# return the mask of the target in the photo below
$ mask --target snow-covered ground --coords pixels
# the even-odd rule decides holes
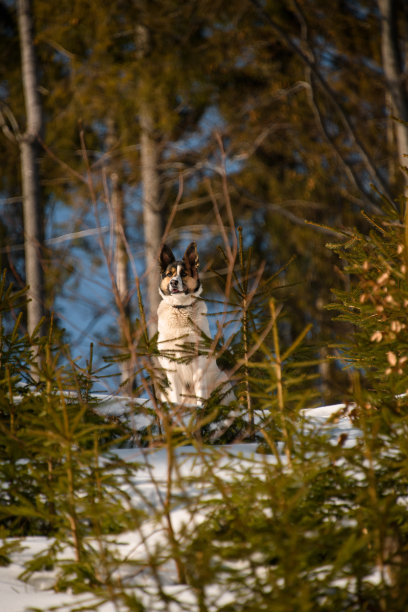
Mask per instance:
[[[54,608],[66,611],[85,606],[85,609],[101,612],[118,612],[118,608],[108,602],[93,608],[93,596],[89,594],[75,595],[69,592],[57,593],[52,589],[54,578],[53,572],[36,572],[24,583],[19,577],[24,569],[24,562],[49,546],[47,540],[42,537],[30,537],[23,540],[21,551],[13,553],[12,558],[13,562],[8,566],[0,568],[0,609],[4,612],[24,612],[28,610],[48,610]],[[167,457],[165,449],[142,450],[134,448],[118,450],[118,455],[127,462],[137,461],[149,466],[136,472],[134,477],[133,490],[138,490],[140,497],[151,500],[165,498],[168,473]],[[342,434],[346,445],[352,445],[359,432],[354,428],[344,405],[336,405],[306,410],[305,415],[312,428],[328,428],[331,438],[336,442]],[[158,523],[146,521],[143,534],[139,531],[118,536],[121,554],[126,558],[142,554],[141,550],[148,541],[151,548],[164,536]],[[242,469],[244,463],[254,457],[257,445],[253,444],[237,444],[233,445],[212,447],[207,452],[215,452],[220,456],[216,467],[220,470],[224,460],[231,468],[231,462],[236,461],[237,470]],[[176,450],[176,461],[181,478],[185,477],[188,489],[188,477],[194,474],[199,475],[202,468],[203,455],[195,453],[193,447],[184,446]],[[175,527],[200,519],[189,515],[189,511],[181,506],[172,509],[172,522]],[[181,598],[187,607],[191,594],[170,577],[166,585],[167,592]],[[107,399],[105,403],[106,412],[120,414],[124,406],[116,401]],[[175,603],[166,608],[155,607],[146,594],[145,608],[152,611],[167,609],[176,612],[180,609]],[[228,603],[228,593],[215,593],[219,606],[222,598]]]

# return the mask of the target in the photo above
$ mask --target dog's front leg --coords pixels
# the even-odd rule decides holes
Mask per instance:
[[[197,402],[199,406],[203,406],[205,402],[209,397],[208,378],[207,370],[208,366],[208,362],[207,357],[203,356],[199,356],[196,360],[196,367],[194,368],[193,379],[194,392]]]
[[[176,372],[167,372],[167,378],[169,383],[169,387],[167,388],[167,392],[168,402],[178,405],[181,403],[182,399],[181,394],[181,390],[179,382],[179,378]]]
[[[178,378],[176,370],[175,363],[171,360],[166,358],[160,357],[159,361],[167,380],[167,384],[164,388],[163,386],[160,396],[162,400],[170,403],[179,404],[181,399],[181,392],[179,388],[178,382]]]

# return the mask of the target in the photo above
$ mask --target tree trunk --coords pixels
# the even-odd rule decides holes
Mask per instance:
[[[408,166],[408,126],[403,124],[408,122],[408,96],[405,81],[403,63],[398,40],[397,17],[397,4],[396,0],[378,0],[378,3],[381,15],[381,40],[382,60],[385,77],[391,102],[392,113],[395,118],[395,130],[399,164],[402,168]],[[408,175],[404,172],[405,182],[405,196],[408,196]]]
[[[141,82],[141,91],[139,107],[139,123],[141,132],[140,143],[143,214],[145,256],[145,270],[147,286],[148,318],[148,328],[150,336],[154,335],[157,330],[157,310],[160,300],[158,291],[159,279],[158,259],[164,225],[163,212],[163,207],[160,200],[159,146],[157,141],[153,109],[146,97],[143,87],[145,83]],[[151,42],[148,30],[145,26],[138,24],[135,29],[136,56],[141,63],[149,55]]]
[[[129,289],[128,266],[128,255],[126,245],[126,236],[125,211],[123,193],[120,182],[119,177],[117,172],[112,172],[110,176],[112,193],[111,197],[114,222],[115,250],[114,256],[115,278],[119,296],[124,314],[129,315]]]
[[[118,295],[118,301],[119,313],[118,320],[121,337],[121,342],[126,352],[129,352],[130,358],[121,362],[121,382],[130,392],[132,387],[133,379],[132,354],[132,337],[130,315],[129,290],[128,257],[126,245],[126,234],[125,211],[123,193],[117,172],[111,172],[111,195],[114,223],[115,248],[114,261],[115,278]]]
[[[157,329],[156,313],[160,300],[158,289],[159,281],[158,257],[163,229],[163,211],[160,202],[160,185],[158,145],[154,136],[154,124],[151,110],[147,102],[142,102],[139,111],[139,119],[141,130],[141,170],[143,197],[143,216],[147,290],[147,297],[149,309],[149,321],[148,326],[150,335],[154,335]]]
[[[38,138],[42,136],[43,128],[43,118],[40,98],[38,88],[38,78],[33,36],[33,20],[30,0],[18,0],[18,19],[21,54],[22,77],[26,117],[26,130],[20,139],[23,207],[25,254],[26,282],[28,286],[27,324],[29,334],[32,334],[44,315],[44,277],[41,259],[43,243],[43,227],[39,171],[39,162],[40,146]]]
[[[121,343],[125,351],[132,355],[132,338],[130,317],[128,260],[124,197],[117,164],[110,156],[108,167],[108,174],[110,179],[114,240],[114,279],[116,286],[116,299],[118,311],[118,325]],[[130,392],[132,385],[132,358],[121,362],[121,382]],[[108,151],[112,151],[117,143],[116,128],[112,118],[107,118],[107,134],[106,143]]]

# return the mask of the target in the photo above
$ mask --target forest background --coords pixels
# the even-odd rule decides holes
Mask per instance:
[[[113,2],[0,0],[0,138],[1,174],[0,265],[5,271],[0,282],[0,598],[19,612],[45,587],[71,598],[72,609],[196,611],[406,611],[408,570],[408,186],[407,3],[402,0],[355,1],[269,0]],[[164,381],[156,362],[157,255],[164,240],[180,255],[191,240],[197,241],[214,339],[203,338],[198,347],[184,346],[186,360],[195,351],[214,353],[229,371],[237,400],[223,407],[220,389],[199,407],[158,401],[156,390]],[[54,592],[45,599],[54,607]]]
[[[407,175],[402,172],[408,147],[408,96],[407,92],[408,8],[403,0],[322,1],[316,0],[249,1],[166,0],[126,2],[6,1],[0,2],[1,54],[0,78],[1,162],[0,266],[17,287],[29,286],[29,302],[25,324],[32,334],[44,316],[53,313],[53,325],[74,358],[84,362],[93,341],[97,360],[121,354],[127,358],[109,366],[126,380],[132,370],[132,344],[147,330],[152,338],[159,296],[157,254],[164,239],[180,254],[191,239],[198,241],[206,297],[217,296],[227,273],[219,246],[227,250],[236,240],[235,226],[243,227],[243,249],[252,248],[252,266],[272,280],[275,298],[282,306],[279,331],[288,347],[310,323],[306,344],[315,361],[319,402],[344,397],[349,383],[336,342],[344,330],[325,307],[334,300],[332,290],[349,290],[350,277],[327,246],[354,231],[368,232],[371,217],[391,212],[402,222]],[[118,380],[107,378],[103,384],[113,389]]]

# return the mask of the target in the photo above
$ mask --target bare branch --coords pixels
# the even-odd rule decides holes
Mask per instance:
[[[54,40],[45,38],[44,41],[47,44],[53,49],[62,55],[70,60],[72,60],[75,58],[75,54],[71,52],[61,45],[61,44]]]
[[[340,147],[336,144],[335,140],[331,137],[326,125],[326,122],[317,99],[315,88],[313,82],[313,77],[310,70],[309,73],[309,83],[308,96],[310,105],[314,114],[315,120],[327,142],[331,147],[347,175],[350,181],[362,195],[363,199],[360,207],[367,208],[372,212],[376,214],[381,214],[381,209],[368,199],[360,178],[353,168],[345,159]]]
[[[7,138],[11,141],[16,143],[20,140],[22,136],[19,127],[18,123],[13,113],[9,107],[4,101],[0,101],[0,127]]]
[[[162,240],[163,245],[168,236],[172,224],[176,215],[177,211],[179,208],[180,201],[183,193],[184,186],[183,177],[181,173],[179,175],[179,185],[178,192],[177,196],[165,228],[163,233]]]
[[[44,139],[38,138],[39,142],[44,150],[50,157],[52,159],[62,167],[69,172],[69,174],[73,176],[81,182],[86,184],[88,183],[88,179],[75,170],[65,162],[58,157],[43,140]]]
[[[109,227],[103,227],[101,228],[92,228],[75,232],[68,233],[63,235],[48,239],[43,242],[47,245],[53,245],[68,241],[69,241],[90,236],[98,235],[102,232],[108,231]],[[0,253],[21,251],[24,250],[24,243],[12,245],[0,249]]]
[[[263,6],[259,0],[251,0],[257,11],[268,23],[275,32],[288,48],[294,52],[311,72],[316,82],[324,93],[338,116],[345,129],[348,136],[351,140],[359,153],[367,171],[373,182],[390,202],[394,201],[389,191],[389,187],[377,169],[369,153],[358,136],[349,118],[338,100],[337,96],[319,70],[316,64],[290,37],[272,18],[265,10]]]

